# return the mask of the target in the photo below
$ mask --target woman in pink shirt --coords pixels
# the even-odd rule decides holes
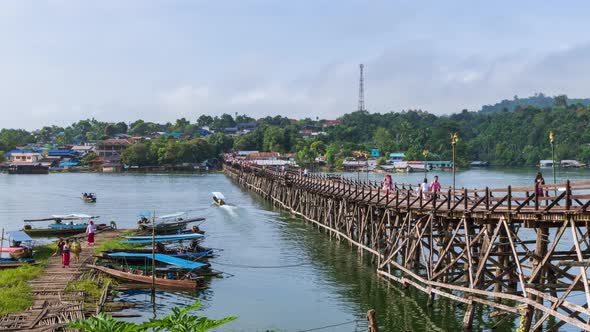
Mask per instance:
[[[436,193],[440,191],[441,190],[441,186],[438,180],[438,176],[434,176],[434,180],[433,181],[430,185],[430,188],[429,188],[431,192]]]

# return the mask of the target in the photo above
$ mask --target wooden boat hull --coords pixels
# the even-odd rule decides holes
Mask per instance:
[[[32,237],[66,237],[83,233],[85,234],[86,228],[64,228],[60,229],[22,229],[25,233]]]
[[[136,274],[115,269],[103,266],[89,265],[93,268],[121,280],[151,284],[154,282],[156,286],[171,288],[186,289],[192,289],[194,290],[207,288],[203,283],[203,279],[189,280],[181,280],[167,279],[158,277],[154,278],[150,276]]]
[[[23,248],[23,249],[11,252],[10,255],[11,258],[16,259],[28,258],[32,257],[33,252],[32,251],[31,249],[27,248]]]
[[[96,203],[97,199],[96,197],[81,197],[83,201],[84,200],[87,203]]]

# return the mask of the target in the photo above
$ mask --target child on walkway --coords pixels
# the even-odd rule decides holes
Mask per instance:
[[[80,243],[79,243],[77,238],[75,239],[74,239],[72,244],[71,247],[71,251],[74,257],[75,263],[78,264],[79,264],[79,260],[80,254],[82,250]]]
[[[64,268],[67,266],[69,269],[70,259],[70,249],[71,251],[70,245],[70,241],[72,240],[67,240],[67,241],[63,247],[62,258],[62,268]]]
[[[59,238],[58,241],[57,245],[56,250],[53,255],[54,257],[57,256],[62,256],[63,248],[63,247],[65,244],[64,240],[61,238]]]

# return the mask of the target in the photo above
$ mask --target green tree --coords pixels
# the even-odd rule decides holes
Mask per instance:
[[[147,166],[152,165],[152,160],[150,160],[149,149],[148,144],[144,143],[139,143],[132,145],[125,149],[122,153],[121,157],[124,164],[131,166]]]
[[[83,165],[87,165],[92,161],[98,158],[98,156],[96,154],[92,153],[90,153],[80,160]]]
[[[297,152],[296,154],[296,158],[297,162],[300,166],[306,166],[312,163],[315,159],[316,155],[310,148],[306,147]]]
[[[333,143],[326,148],[325,158],[326,156],[326,163],[331,166],[334,166],[336,162],[336,158],[337,156],[340,152],[340,148],[337,144]]]
[[[395,145],[395,140],[393,136],[387,129],[380,127],[375,130],[373,136],[373,140],[375,144],[375,147],[385,154],[389,152],[393,152]]]
[[[219,155],[221,153],[228,152],[232,149],[233,145],[233,138],[226,136],[222,133],[214,133],[207,138],[207,140],[212,147],[213,148],[213,152],[215,156]]]
[[[197,125],[200,127],[213,125],[213,119],[211,116],[202,114],[204,115],[199,116],[199,117],[197,120]]]
[[[568,99],[567,95],[559,95],[554,97],[554,103],[555,107],[566,107],[568,103]]]
[[[25,130],[19,129],[0,129],[0,150],[7,151],[13,150],[17,146],[23,145],[25,144],[34,142],[34,138],[32,134]]]

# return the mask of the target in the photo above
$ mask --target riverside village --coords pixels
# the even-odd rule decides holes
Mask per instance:
[[[265,1],[217,2],[172,0],[79,2],[69,0],[13,1],[0,2],[0,20],[3,45],[0,102],[0,331],[64,332],[345,331],[384,332],[411,331],[590,331],[590,92],[588,3],[492,2],[370,2]]]

